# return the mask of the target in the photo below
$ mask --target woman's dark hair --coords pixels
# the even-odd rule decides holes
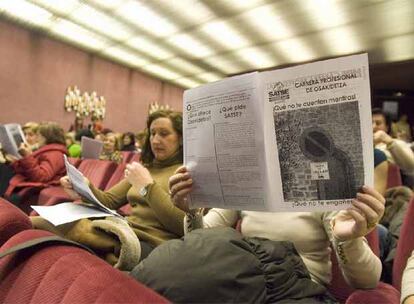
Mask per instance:
[[[81,141],[81,138],[85,136],[85,137],[92,138],[93,140],[94,136],[93,132],[89,129],[82,129],[78,131],[77,131],[75,136],[75,140],[77,141]]]
[[[38,129],[38,133],[44,137],[46,141],[45,144],[52,144],[54,143],[59,144],[66,145],[64,131],[62,127],[57,124],[53,122],[43,122],[39,125]]]
[[[123,141],[125,137],[129,137],[130,138],[130,142],[132,142],[128,145],[135,145],[135,137],[134,133],[130,132],[127,132],[123,134],[122,137],[122,143],[121,141],[122,146],[124,146]]]
[[[381,108],[373,108],[372,111],[372,115],[382,115],[384,117],[386,125],[388,128],[389,129],[391,128],[391,124],[392,122],[391,118],[389,114],[384,112]]]
[[[183,121],[181,112],[179,112],[168,110],[159,110],[152,113],[148,116],[146,125],[148,132],[147,132],[143,148],[142,147],[141,158],[142,162],[146,165],[151,165],[155,157],[152,151],[150,143],[150,127],[153,121],[159,118],[169,118],[172,123],[173,128],[181,138],[182,136],[182,125]],[[183,158],[183,148],[181,143],[180,145],[178,154],[181,162]]]

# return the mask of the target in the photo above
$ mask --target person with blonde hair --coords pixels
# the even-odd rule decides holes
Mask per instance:
[[[28,122],[22,126],[22,129],[24,133],[26,141],[30,146],[32,150],[33,151],[39,148],[38,141],[37,143],[38,137],[38,132],[39,124],[35,122]]]
[[[123,157],[120,151],[120,140],[118,136],[116,134],[111,132],[112,133],[107,133],[104,138],[102,151],[99,157],[100,160],[107,160],[112,161],[118,164],[122,163]]]

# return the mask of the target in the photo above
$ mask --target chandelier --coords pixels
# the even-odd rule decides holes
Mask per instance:
[[[83,95],[77,86],[69,86],[66,91],[64,102],[64,107],[67,112],[75,112],[76,116],[80,118],[90,117],[97,120],[103,120],[105,116],[106,110],[106,99],[102,96],[98,96],[94,90],[92,93],[84,92]]]

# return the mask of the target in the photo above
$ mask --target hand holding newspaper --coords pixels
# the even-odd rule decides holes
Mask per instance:
[[[215,207],[227,209],[261,211],[307,211],[347,209],[361,185],[373,186],[373,146],[370,101],[370,93],[367,55],[363,54],[307,64],[268,72],[247,74],[233,77],[185,91],[183,111],[184,162],[191,172],[193,180],[193,190],[190,196],[192,207]]]
[[[96,217],[117,216],[122,217],[115,211],[110,209],[102,204],[95,196],[89,187],[82,173],[69,163],[69,162],[65,154],[64,158],[67,174],[72,184],[73,188],[79,195],[87,200],[91,204],[82,204],[64,203],[53,206],[30,206],[41,216],[49,221],[56,226],[62,224],[67,223],[84,218]]]

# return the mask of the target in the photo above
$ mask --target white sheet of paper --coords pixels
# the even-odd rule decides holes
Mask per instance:
[[[81,196],[91,202],[95,204],[100,208],[106,211],[111,214],[119,216],[119,214],[105,206],[97,199],[85,181],[85,178],[81,172],[68,162],[66,155],[64,155],[64,160],[68,176],[72,184],[74,190]]]
[[[99,159],[103,146],[103,142],[101,141],[90,138],[83,136],[81,139],[81,144],[82,158],[85,159]]]
[[[107,212],[83,205],[75,204],[71,202],[62,203],[52,206],[31,206],[39,215],[47,220],[56,226],[63,224],[72,222],[83,218],[102,217],[113,216],[113,214],[108,214]]]

